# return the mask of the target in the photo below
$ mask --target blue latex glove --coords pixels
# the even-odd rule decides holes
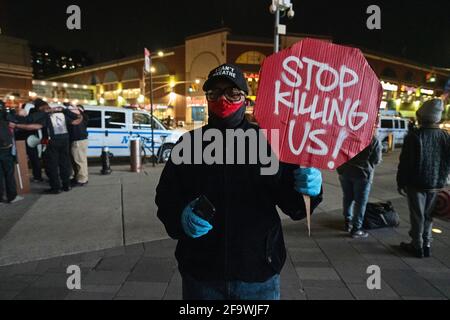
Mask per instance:
[[[322,183],[322,176],[321,172],[317,169],[313,168],[300,168],[294,171],[295,185],[295,190],[300,193],[306,195],[313,197],[317,196],[321,193]]]
[[[213,229],[212,225],[207,221],[203,219],[198,216],[193,212],[192,207],[195,201],[191,202],[184,210],[182,214],[181,219],[182,227],[185,233],[190,237],[195,239],[203,236]]]

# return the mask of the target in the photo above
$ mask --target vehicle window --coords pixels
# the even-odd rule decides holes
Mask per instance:
[[[406,123],[406,121],[402,121],[400,122],[401,128],[402,129],[406,129],[407,128]]]
[[[105,112],[105,117],[106,121],[105,126],[106,128],[110,128],[121,129],[126,127],[125,120],[125,113],[121,112]]]
[[[145,126],[149,126],[150,124],[150,118],[148,115],[141,113],[133,113],[133,126],[134,128],[138,128],[141,125]]]
[[[400,121],[398,120],[394,120],[395,128],[396,129],[400,129]]]
[[[159,130],[165,130],[167,129],[158,122],[154,120],[156,119],[153,119],[152,124],[154,128],[154,129]]]
[[[142,113],[133,113],[133,128],[136,129],[140,129],[138,128],[145,129],[151,129],[150,123],[152,125],[154,129],[159,130],[164,130],[164,128],[157,122],[153,119],[153,121],[150,121],[150,116],[146,114]]]
[[[391,120],[381,120],[381,128],[383,128],[392,129],[393,127],[393,121]]]
[[[90,128],[101,128],[102,126],[102,124],[101,111],[92,111],[86,110],[85,113],[87,114],[88,120],[88,125],[86,125]]]

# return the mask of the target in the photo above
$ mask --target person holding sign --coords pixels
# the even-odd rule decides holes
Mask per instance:
[[[171,157],[163,171],[156,193],[157,214],[171,237],[178,240],[176,255],[183,280],[183,300],[231,300],[276,300],[280,298],[280,273],[287,258],[280,218],[276,206],[295,221],[306,218],[306,207],[302,193],[311,197],[310,210],[314,210],[322,200],[322,179],[320,171],[315,169],[304,169],[276,161],[279,166],[272,175],[264,174],[264,167],[268,162],[262,160],[270,147],[263,133],[258,126],[245,120],[245,98],[249,91],[243,73],[235,65],[226,64],[212,70],[203,88],[208,101],[209,123],[204,127],[185,134],[172,151]],[[226,147],[219,143],[226,138]],[[256,161],[251,160],[256,153]]]

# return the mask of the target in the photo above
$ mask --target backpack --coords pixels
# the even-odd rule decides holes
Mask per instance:
[[[368,203],[367,206],[364,221],[363,227],[368,230],[372,229],[376,229],[390,227],[398,227],[400,224],[400,219],[398,214],[395,210],[391,202],[381,203]]]
[[[445,221],[450,221],[450,189],[446,189],[438,193],[434,209],[432,215],[433,218],[436,218]]]
[[[9,129],[9,123],[3,120],[0,120],[0,148],[6,148],[12,145],[13,141],[12,140],[12,136]]]

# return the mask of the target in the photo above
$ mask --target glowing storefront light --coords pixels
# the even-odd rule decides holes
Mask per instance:
[[[382,86],[384,90],[389,91],[398,91],[398,86],[394,84],[392,84],[388,82],[387,83],[383,81],[381,81]]]
[[[425,89],[421,89],[420,91],[422,94],[429,95],[434,95],[434,91],[432,90]]]

